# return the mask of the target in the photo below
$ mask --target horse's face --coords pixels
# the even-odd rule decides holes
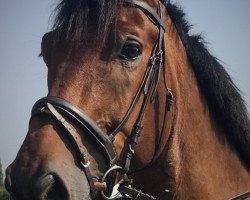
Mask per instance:
[[[85,112],[88,116],[94,120],[103,131],[108,133],[112,131],[122,119],[126,113],[142,80],[153,47],[158,37],[158,29],[143,12],[135,8],[121,7],[118,12],[116,28],[111,29],[104,46],[101,48],[91,44],[91,36],[87,43],[74,49],[71,44],[53,44],[54,38],[57,33],[57,30],[48,33],[44,36],[42,44],[42,54],[48,69],[48,95],[62,98],[70,102]],[[51,116],[41,116],[39,115],[31,119],[28,133],[22,146],[15,160],[7,170],[7,187],[14,199],[90,199],[89,192],[90,188],[84,172],[78,163],[75,153],[70,144],[67,138],[63,135],[61,130]],[[87,139],[85,133],[72,123],[78,131],[82,141],[87,150],[90,163],[90,170],[94,179],[99,179],[108,166],[101,153],[97,150],[96,146]],[[124,141],[134,122],[141,104],[141,98],[139,104],[122,130],[117,136],[115,143],[116,150],[118,155],[123,147]],[[90,30],[92,35],[95,36],[95,30]]]

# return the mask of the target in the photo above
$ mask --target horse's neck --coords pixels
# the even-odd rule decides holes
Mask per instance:
[[[206,102],[197,84],[192,68],[189,64],[182,44],[173,26],[169,33],[171,38],[176,39],[169,41],[168,48],[176,55],[168,56],[168,63],[170,67],[170,73],[172,77],[172,87],[175,97],[175,103],[174,107],[175,113],[175,125],[170,142],[167,144],[165,162],[167,167],[164,170],[171,178],[172,189],[176,199],[228,199],[234,196],[250,189],[250,175],[228,143],[222,129],[213,122]]]

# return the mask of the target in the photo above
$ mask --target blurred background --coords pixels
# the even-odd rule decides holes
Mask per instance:
[[[41,39],[44,33],[50,30],[50,26],[53,22],[49,20],[52,12],[59,0],[7,0],[9,1],[0,0],[0,104],[0,159],[3,165],[3,171],[13,160],[24,139],[28,129],[28,125],[31,109],[35,101],[46,95],[47,91],[46,84],[46,79],[47,71],[42,59],[38,57]],[[213,55],[219,58],[241,91],[250,111],[250,65],[249,61],[250,55],[250,0],[244,0],[239,1],[231,0],[212,0],[208,1],[204,0],[171,0],[179,5],[185,10],[188,19],[193,25],[192,33],[202,33],[208,43],[207,45]]]

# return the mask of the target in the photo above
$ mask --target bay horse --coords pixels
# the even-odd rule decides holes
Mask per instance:
[[[249,196],[250,184],[250,124],[247,111],[242,97],[226,71],[217,59],[209,53],[201,36],[189,34],[190,27],[182,10],[168,1],[148,0],[62,0],[58,6],[53,30],[45,34],[42,40],[42,56],[48,68],[48,96],[37,101],[33,107],[27,135],[13,163],[7,168],[5,185],[14,200],[36,200],[123,199],[193,199],[244,199]]]

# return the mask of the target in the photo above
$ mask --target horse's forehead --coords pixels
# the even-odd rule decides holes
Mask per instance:
[[[123,9],[122,7],[122,13],[121,11],[118,15],[117,23],[118,21],[118,28],[120,28],[119,25],[129,25],[138,26],[142,26],[144,25],[144,21],[142,16],[142,12],[138,9],[132,9],[124,7]]]

